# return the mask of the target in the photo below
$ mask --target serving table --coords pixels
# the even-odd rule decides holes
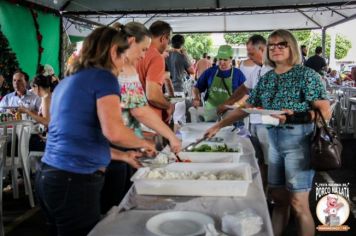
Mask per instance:
[[[265,236],[273,235],[270,217],[265,196],[262,185],[261,176],[258,167],[253,146],[248,138],[241,137],[232,131],[230,135],[237,135],[236,142],[242,146],[243,150],[243,154],[240,159],[240,162],[249,164],[252,169],[252,182],[249,187],[246,196],[240,197],[217,197],[165,196],[137,195],[134,184],[120,204],[112,208],[109,212],[93,229],[88,236],[119,235],[154,235],[146,229],[146,221],[155,215],[165,211],[197,211],[211,216],[215,221],[215,226],[218,231],[221,231],[221,218],[227,213],[236,213],[250,208],[260,216],[263,220],[262,230],[256,235]],[[197,135],[192,132],[192,135]]]

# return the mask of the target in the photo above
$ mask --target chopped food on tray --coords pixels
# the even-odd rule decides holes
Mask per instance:
[[[147,179],[154,179],[175,180],[244,180],[243,176],[236,173],[230,172],[213,172],[205,171],[201,172],[183,171],[169,171],[165,169],[161,168],[157,168],[152,170],[147,173]]]
[[[153,163],[158,164],[168,164],[169,162],[169,156],[165,155],[159,155],[154,159]]]

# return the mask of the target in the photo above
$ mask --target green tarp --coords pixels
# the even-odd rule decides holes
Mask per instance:
[[[1,30],[6,37],[13,52],[15,53],[20,65],[21,69],[28,73],[31,79],[36,74],[37,64],[39,54],[36,30],[33,18],[30,9],[14,4],[12,4],[3,0],[0,0],[0,20]],[[60,68],[59,58],[60,48],[60,21],[59,17],[52,14],[36,11],[38,15],[37,20],[39,26],[39,30],[43,38],[41,45],[44,50],[41,59],[41,64],[48,64],[52,65],[57,75],[59,74]]]

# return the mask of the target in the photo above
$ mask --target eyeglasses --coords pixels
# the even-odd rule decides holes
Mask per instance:
[[[228,61],[230,59],[225,59],[219,58],[219,61]]]
[[[284,41],[282,42],[281,42],[274,44],[267,44],[267,46],[269,50],[273,50],[277,48],[280,49],[284,49],[288,47],[288,43]]]

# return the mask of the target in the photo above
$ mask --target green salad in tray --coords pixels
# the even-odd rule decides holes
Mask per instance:
[[[204,144],[189,150],[192,152],[239,152],[239,150],[238,149],[230,148],[225,144],[219,145],[214,145]]]

